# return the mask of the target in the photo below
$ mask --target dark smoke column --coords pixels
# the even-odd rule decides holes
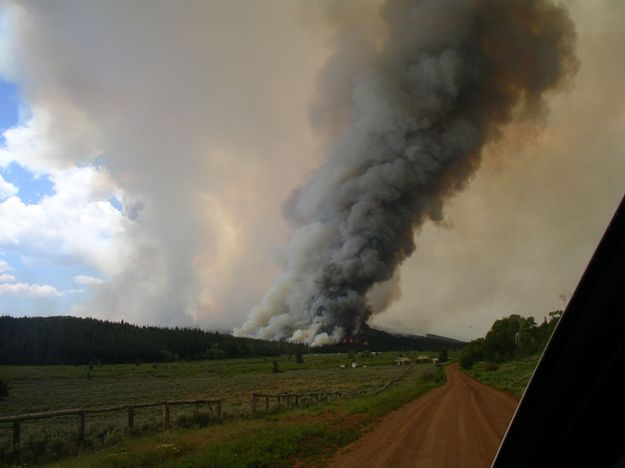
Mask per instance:
[[[436,0],[424,1],[390,0],[379,10],[387,31],[374,40],[342,43],[323,71],[322,83],[330,84],[320,91],[334,98],[320,107],[318,118],[343,122],[324,162],[305,187],[298,189],[288,203],[288,215],[297,225],[288,246],[285,269],[236,333],[242,335],[306,342],[314,346],[331,343],[358,331],[372,313],[366,296],[374,285],[391,279],[398,265],[415,250],[414,230],[427,220],[442,221],[444,199],[463,189],[480,164],[482,147],[488,142],[498,138],[503,127],[516,119],[531,120],[545,114],[545,95],[561,86],[578,68],[574,50],[575,32],[566,11],[549,0]],[[334,99],[337,91],[330,86],[348,75],[347,99]]]

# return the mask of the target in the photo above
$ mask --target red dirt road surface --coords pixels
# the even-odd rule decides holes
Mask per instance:
[[[513,396],[482,384],[463,373],[457,365],[446,366],[447,383],[416,399],[386,416],[369,432],[356,442],[340,451],[329,463],[329,467],[424,467],[428,468],[445,467],[481,468],[490,466],[518,403]]]

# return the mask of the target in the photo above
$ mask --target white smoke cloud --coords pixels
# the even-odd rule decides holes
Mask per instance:
[[[92,146],[92,132],[82,116],[73,109],[67,109],[67,105],[62,102],[51,102],[46,100],[46,103],[33,103],[33,113],[30,119],[24,124],[3,131],[4,147],[0,149],[0,166],[5,166],[12,162],[16,162],[36,174],[44,174],[71,168],[74,164],[88,161],[98,154],[98,150]],[[9,74],[2,70],[3,75]]]
[[[332,183],[309,185],[306,198],[291,197],[286,210],[292,218],[281,219],[278,208],[294,188],[301,185],[353,118],[351,89],[387,35],[377,1],[306,2],[188,1],[183,8],[171,2],[60,2],[5,2],[0,37],[0,74],[19,84],[27,111],[20,126],[5,134],[5,148],[0,150],[0,167],[15,161],[37,173],[50,173],[57,189],[68,195],[32,206],[13,202],[1,223],[8,222],[14,237],[4,236],[0,248],[58,261],[79,260],[92,266],[111,282],[94,287],[93,302],[74,310],[77,314],[161,324],[195,324],[224,328],[239,325],[253,305],[260,327],[248,329],[259,336],[288,338],[300,328],[303,341],[336,340],[342,330],[325,331],[302,312],[284,313],[284,290],[293,290],[299,281],[288,269],[306,260],[283,249],[273,252],[275,244],[287,243],[288,221],[296,229],[314,215]],[[483,331],[467,327],[479,317],[480,327],[508,312],[532,313],[554,305],[548,300],[572,285],[590,253],[613,208],[614,193],[622,191],[623,76],[619,48],[624,30],[622,4],[608,0],[573,4],[580,35],[584,87],[557,101],[556,111],[532,149],[501,172],[490,158],[471,189],[449,205],[450,228],[426,224],[419,239],[419,250],[401,266],[401,298],[396,275],[366,295],[374,313],[388,306],[386,313],[374,315],[375,324],[407,330],[446,333],[461,337],[475,337]],[[303,239],[290,239],[313,252],[310,261],[320,263],[318,246],[334,243],[336,234],[314,225]],[[74,195],[70,175],[77,176],[99,173]],[[426,63],[429,71],[454,66],[451,58]],[[108,201],[112,194],[124,204],[120,214]],[[91,192],[86,187],[104,180],[108,188]],[[375,113],[371,125],[384,125],[383,113]],[[293,308],[307,297],[293,295]],[[440,22],[433,9],[428,24]],[[418,41],[431,36],[426,27]],[[531,265],[527,258],[547,259]],[[362,92],[363,103],[374,94]],[[281,265],[275,266],[272,253],[279,257]]]
[[[275,212],[294,184],[286,183],[311,167],[316,153],[306,121],[306,107],[323,46],[322,38],[301,30],[300,6],[276,2],[254,5],[223,0],[218,2],[186,1],[184,8],[166,1],[125,3],[9,2],[4,5],[0,73],[18,84],[29,113],[23,124],[5,133],[5,146],[0,152],[0,166],[15,161],[32,171],[59,177],[71,171],[93,169],[111,177],[111,191],[125,206],[121,214],[103,200],[93,198],[83,207],[63,205],[60,192],[35,206],[8,199],[3,206],[4,219],[22,220],[10,224],[0,243],[35,255],[61,247],[62,251],[89,264],[112,280],[94,290],[92,303],[79,306],[73,313],[162,324],[206,323],[221,327],[237,324],[272,276],[271,245],[284,234],[284,222],[266,215]],[[61,226],[74,217],[85,221],[72,221],[73,228]],[[47,233],[36,245],[35,233]]]

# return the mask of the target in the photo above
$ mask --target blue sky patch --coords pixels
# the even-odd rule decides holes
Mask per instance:
[[[30,204],[38,203],[43,197],[52,195],[54,192],[53,188],[54,184],[47,175],[36,176],[28,170],[13,162],[7,167],[0,169],[0,173],[6,181],[10,182],[18,188],[18,192],[17,196],[21,199],[23,203]]]
[[[100,276],[96,270],[80,263],[53,264],[25,259],[19,245],[7,246],[0,250],[0,259],[7,263],[11,269],[6,272],[16,278],[10,283],[21,283],[52,286],[60,292],[61,296],[39,297],[18,296],[10,294],[0,294],[0,314],[23,315],[36,315],[67,314],[75,303],[89,299],[89,287],[75,284],[73,278],[78,275],[83,275],[96,277]],[[5,167],[0,167],[0,175],[19,189],[17,195],[25,204],[38,204],[44,197],[54,195],[54,184],[46,174],[37,176],[17,163],[13,162]],[[1,134],[6,130],[19,124],[20,118],[24,116],[24,110],[21,106],[18,87],[0,78],[0,145],[5,145],[5,139]]]
[[[0,254],[0,260],[2,260],[8,264],[11,270],[5,273],[9,273],[15,276],[15,271],[22,267],[23,267],[20,255],[16,252],[7,252],[5,251]]]
[[[10,265],[11,269],[8,273],[16,277],[13,283],[22,283],[54,286],[59,292],[61,296],[37,297],[19,296],[8,294],[4,295],[0,294],[0,314],[42,316],[60,314],[68,314],[75,304],[89,300],[90,296],[89,286],[76,284],[73,279],[76,275],[83,275],[101,278],[100,274],[94,269],[83,264],[61,264],[39,263],[35,261],[24,260],[19,252],[11,251],[4,251],[0,258]]]
[[[0,169],[0,174],[7,181],[18,187],[18,196],[25,204],[34,204],[39,202],[42,198],[53,194],[53,184],[47,175],[36,176],[28,170],[13,162],[8,166]],[[18,125],[20,117],[20,105],[18,87],[10,82],[0,79],[0,132],[3,132],[9,128]],[[4,144],[4,137],[1,137],[0,144]]]
[[[84,289],[85,285],[79,285],[74,282],[73,278],[78,275],[90,276],[99,278],[100,274],[92,268],[83,264],[51,264],[47,262],[44,264],[32,263],[28,262],[27,269],[21,270],[19,279],[25,282],[39,284],[47,284],[55,287],[60,291],[75,289]]]
[[[4,131],[9,128],[18,124],[19,120],[19,109],[20,105],[17,86],[13,84],[0,79],[0,130]],[[4,137],[0,135],[0,143],[4,144]]]
[[[119,201],[117,197],[113,196],[108,200],[115,209],[123,213],[123,206],[121,202]]]
[[[0,257],[3,260],[12,268],[9,273],[15,276],[15,282],[19,282],[35,284],[44,284],[53,286],[60,291],[79,288],[84,288],[84,286],[78,285],[72,279],[78,275],[82,275],[101,278],[101,275],[93,268],[81,263],[77,263],[69,261],[66,263],[52,263],[34,258],[25,257],[17,250],[5,250]]]

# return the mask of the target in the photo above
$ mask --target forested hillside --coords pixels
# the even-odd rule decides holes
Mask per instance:
[[[467,343],[462,341],[436,335],[428,334],[423,336],[417,335],[394,333],[372,328],[365,325],[361,333],[355,336],[350,340],[344,340],[336,345],[326,346],[319,348],[321,352],[348,352],[353,349],[376,351],[406,351],[410,350],[419,351],[440,351],[444,349],[451,350],[456,350],[461,348]]]
[[[280,342],[273,342],[237,337],[216,332],[209,332],[194,328],[164,328],[149,326],[138,326],[122,322],[118,323],[93,319],[64,316],[50,317],[15,318],[3,315],[0,319],[0,364],[76,364],[103,363],[156,362],[179,360],[216,359],[255,356],[271,356],[305,350],[303,346]]]

